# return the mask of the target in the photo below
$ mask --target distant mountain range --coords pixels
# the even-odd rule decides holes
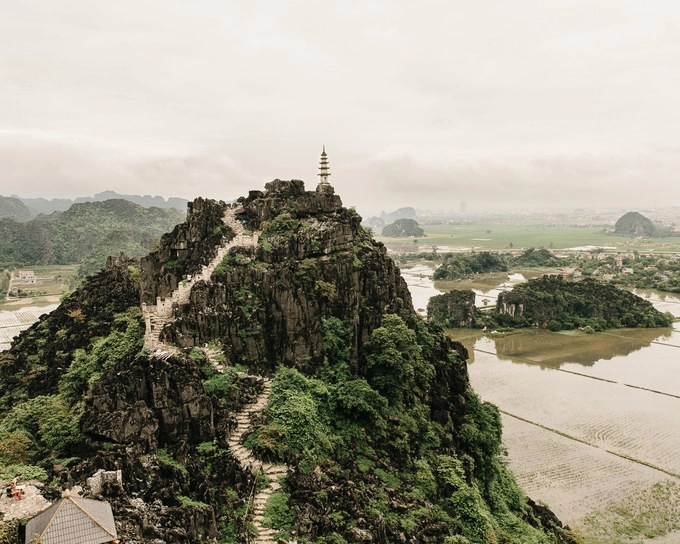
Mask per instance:
[[[147,254],[153,245],[159,241],[161,235],[171,230],[186,217],[186,212],[174,208],[164,209],[157,207],[147,208],[124,199],[112,199],[101,202],[85,202],[72,204],[67,211],[57,211],[28,220],[21,221],[7,217],[0,217],[0,267],[58,264],[81,264],[80,274],[85,275],[97,272],[103,265],[106,258],[111,255],[116,256],[122,251],[130,257],[138,257]]]
[[[185,211],[189,200],[173,197],[166,199],[160,196],[120,194],[114,191],[105,191],[96,194],[92,197],[79,197],[75,199],[69,199],[57,198],[53,199],[39,198],[24,198],[14,195],[8,197],[0,196],[0,218],[7,217],[21,221],[24,221],[42,214],[50,214],[56,211],[66,211],[74,204],[88,202],[100,202],[113,199],[123,199],[134,203],[145,208],[156,207],[164,209],[175,208]]]

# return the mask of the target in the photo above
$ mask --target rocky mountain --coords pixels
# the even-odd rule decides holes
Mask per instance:
[[[657,229],[651,220],[638,212],[627,212],[616,221],[615,228],[615,234],[619,235],[634,236],[655,236]]]
[[[426,236],[423,230],[415,220],[403,218],[405,219],[398,219],[392,223],[385,226],[382,230],[382,236],[389,237],[421,237]]]
[[[417,218],[417,214],[416,210],[412,207],[403,207],[391,212],[387,213],[383,211],[380,216],[384,221],[387,224],[391,223],[399,219],[410,219],[414,220]]]
[[[31,215],[30,211],[26,205],[19,199],[14,197],[8,197],[0,196],[0,218],[8,218],[18,220],[20,221],[29,219]]]
[[[130,543],[256,542],[345,543],[431,543],[458,544],[488,542],[571,543],[577,542],[546,507],[534,504],[519,489],[501,459],[501,428],[499,410],[479,399],[469,385],[465,349],[422,320],[413,309],[407,285],[383,245],[372,240],[355,211],[344,207],[329,185],[308,192],[301,181],[274,181],[232,204],[199,198],[190,204],[186,221],[162,237],[159,248],[139,261],[109,259],[107,268],[84,283],[59,309],[22,334],[9,351],[0,354],[0,470],[0,474],[18,474],[43,480],[42,494],[53,500],[56,484],[82,486],[84,495],[111,501],[120,539]],[[5,525],[8,536],[21,531],[12,524]]]
[[[107,256],[123,252],[131,256],[144,256],[162,234],[184,219],[185,213],[175,209],[145,208],[125,200],[109,200],[101,202],[75,204],[64,212],[58,212],[29,221],[21,222],[6,218],[0,220],[0,266],[18,266],[81,263],[81,275],[93,273],[101,269]]]
[[[29,211],[32,217],[42,214],[51,214],[57,211],[66,211],[74,204],[89,202],[102,202],[106,200],[121,199],[129,201],[146,208],[153,207],[164,209],[175,208],[179,210],[185,210],[189,200],[181,198],[171,197],[166,199],[160,196],[143,195],[121,194],[111,190],[98,193],[91,197],[80,197],[73,199],[64,199],[28,198],[20,197],[13,194],[11,198],[21,201]]]
[[[587,327],[589,331],[602,331],[608,328],[669,327],[673,321],[673,316],[668,313],[662,313],[655,309],[651,302],[626,290],[620,289],[609,283],[601,282],[593,278],[585,278],[581,281],[573,282],[564,280],[561,276],[545,275],[516,286],[510,291],[500,293],[497,300],[496,321],[503,326],[535,326],[556,331]]]

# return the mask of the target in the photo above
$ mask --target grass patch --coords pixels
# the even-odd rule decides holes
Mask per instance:
[[[672,480],[663,480],[648,488],[611,503],[604,508],[585,517],[579,527],[588,542],[594,544],[610,544],[614,543],[629,544],[637,543],[644,539],[658,538],[680,529],[680,484]]]
[[[181,505],[185,507],[206,508],[210,508],[210,506],[202,501],[198,501],[186,496],[182,495],[178,496],[178,500]]]
[[[156,457],[160,464],[165,466],[174,468],[186,475],[188,475],[188,471],[186,467],[181,463],[174,458],[167,450],[163,448],[159,448],[156,452]]]

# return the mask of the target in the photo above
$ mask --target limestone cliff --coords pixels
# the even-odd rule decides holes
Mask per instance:
[[[353,334],[352,360],[356,365],[361,347],[366,343],[372,330],[379,325],[383,314],[411,307],[411,297],[405,282],[382,244],[375,243],[360,225],[360,217],[353,211],[342,207],[339,196],[305,191],[301,181],[275,181],[266,186],[266,192],[251,192],[248,198],[240,200],[237,215],[247,229],[262,231],[257,248],[233,248],[209,281],[196,283],[188,301],[174,309],[175,321],[165,328],[164,336],[169,342],[182,347],[200,346],[213,341],[221,342],[229,363],[244,362],[270,371],[280,364],[290,364],[309,369],[323,360],[322,318],[332,315],[352,324]],[[149,276],[143,267],[142,284],[147,292],[161,292],[166,275]],[[211,224],[220,220],[222,209],[214,208],[211,216],[203,220]],[[172,256],[172,247],[163,247],[160,252]]]
[[[120,536],[131,544],[186,544],[205,541],[273,543],[278,541],[328,543],[436,543],[497,542],[572,543],[572,537],[557,521],[527,501],[500,460],[500,416],[496,408],[480,400],[469,387],[465,351],[415,314],[406,284],[384,247],[360,226],[361,218],[328,188],[306,192],[302,181],[274,181],[230,205],[200,198],[190,204],[186,221],[162,238],[159,248],[140,262],[111,262],[107,271],[89,280],[56,311],[26,332],[0,360],[0,386],[13,388],[0,407],[0,461],[50,482],[45,495],[56,496],[55,483],[83,485],[85,494],[111,500]]]

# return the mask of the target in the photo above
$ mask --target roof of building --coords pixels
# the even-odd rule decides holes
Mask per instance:
[[[116,539],[117,535],[112,510],[110,504],[106,502],[87,499],[76,496],[66,496],[59,501],[29,521],[26,527],[25,544],[65,544],[77,542],[81,544],[102,544]]]

